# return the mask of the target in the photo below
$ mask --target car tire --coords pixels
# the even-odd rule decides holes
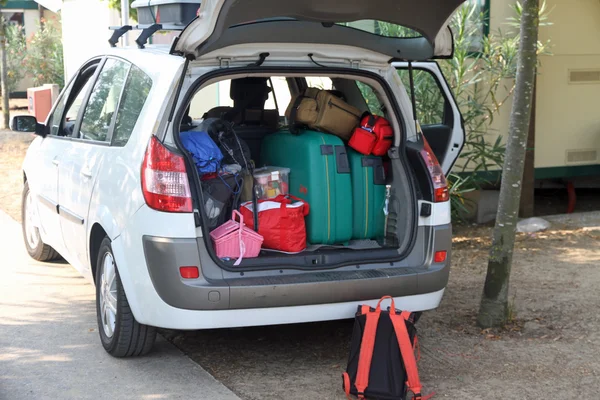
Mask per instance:
[[[105,237],[101,243],[96,266],[96,303],[99,334],[104,349],[114,357],[125,357],[146,355],[152,348],[156,337],[156,328],[138,323],[135,319],[129,305],[120,277],[109,238]]]
[[[59,255],[53,248],[42,241],[39,229],[35,224],[36,216],[36,211],[33,196],[29,189],[27,180],[24,185],[22,196],[21,218],[23,238],[28,254],[35,260],[44,262],[53,260],[59,257]]]

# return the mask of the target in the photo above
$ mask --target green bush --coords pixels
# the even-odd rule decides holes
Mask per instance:
[[[22,27],[18,25],[9,25],[5,26],[7,62],[7,81],[9,94],[15,91],[19,82],[24,78],[25,74],[23,63],[23,55],[26,51],[26,41],[24,31]]]
[[[42,20],[38,31],[27,39],[27,50],[23,61],[23,65],[26,73],[32,77],[34,85],[37,86],[44,84],[58,84],[61,89],[64,85],[64,68],[62,38],[60,20],[58,19]]]

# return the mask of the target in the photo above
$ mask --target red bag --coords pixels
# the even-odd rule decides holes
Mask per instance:
[[[368,115],[362,118],[360,126],[355,129],[348,145],[360,153],[368,155],[372,154],[378,156],[384,156],[392,145],[394,135],[393,130],[388,120],[380,116]]]
[[[272,199],[262,200],[258,201],[258,233],[264,237],[263,248],[276,250],[293,253],[302,252],[306,247],[306,227],[304,217],[309,214],[309,205],[299,198],[289,195],[280,195]],[[240,211],[248,227],[254,229],[253,210],[253,206],[252,202],[246,202],[241,205]],[[297,200],[293,204],[291,199]]]

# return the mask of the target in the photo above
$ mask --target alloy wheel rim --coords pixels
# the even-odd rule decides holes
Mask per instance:
[[[108,338],[113,337],[116,321],[117,305],[116,269],[113,256],[109,253],[106,253],[103,258],[102,265],[102,272],[100,282],[100,297],[100,312],[102,327],[105,334]]]
[[[33,198],[31,192],[27,193],[25,208],[25,233],[26,239],[28,244],[31,249],[36,249],[38,246],[40,241],[39,232],[35,222],[35,209],[33,203]]]

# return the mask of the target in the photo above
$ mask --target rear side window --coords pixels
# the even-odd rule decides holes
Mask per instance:
[[[117,115],[113,136],[112,144],[115,146],[125,146],[131,135],[143,107],[145,103],[152,86],[152,79],[137,67],[132,65],[125,87]]]
[[[435,78],[429,71],[414,69],[414,76],[415,94],[417,117],[421,125],[435,125],[444,124],[446,118],[445,111],[449,106]],[[410,87],[409,74],[407,70],[398,70],[398,72],[409,95],[410,95]]]
[[[369,112],[375,115],[384,116],[384,111],[383,106],[376,93],[374,89],[369,85],[359,81],[355,81],[369,109]]]
[[[129,63],[113,59],[108,59],[105,64],[100,74],[92,92],[85,110],[80,129],[80,138],[97,141],[107,141],[109,131],[115,111],[118,105],[130,65]]]

